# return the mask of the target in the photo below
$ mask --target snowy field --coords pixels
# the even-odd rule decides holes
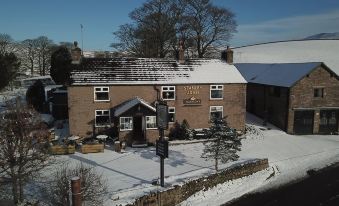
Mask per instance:
[[[339,160],[339,136],[328,136],[320,135],[298,136],[289,135],[283,132],[271,125],[268,126],[272,129],[262,131],[262,135],[248,137],[244,140],[239,162],[231,163],[221,165],[222,169],[230,166],[230,165],[256,158],[269,158],[270,168],[247,177],[224,183],[214,188],[210,191],[200,192],[193,196],[180,205],[217,205],[238,197],[248,192],[260,190],[278,186],[287,182],[304,177],[308,169],[321,168]],[[109,188],[109,192],[106,196],[106,200],[105,205],[116,205],[130,203],[136,198],[149,193],[158,191],[163,189],[157,186],[150,184],[159,177],[159,159],[155,153],[155,148],[150,147],[148,148],[129,148],[121,154],[116,153],[110,148],[106,148],[105,153],[89,154],[82,154],[77,152],[73,155],[65,156],[59,156],[58,159],[68,161],[72,163],[81,162],[96,168],[96,170],[103,174],[107,180]],[[169,158],[165,160],[165,181],[167,188],[175,184],[181,184],[185,181],[203,176],[214,172],[213,170],[214,166],[212,161],[206,161],[200,157],[202,152],[203,146],[202,142],[193,144],[177,145],[170,146]],[[248,123],[254,125],[258,129],[262,121],[253,116],[248,114]],[[274,172],[274,177],[267,179]],[[115,201],[112,200],[120,198]]]
[[[236,48],[234,50],[234,62],[237,63],[292,63],[315,62],[324,62],[328,67],[339,75],[339,60],[338,56],[339,52],[339,40],[305,40],[303,41],[295,41],[279,42],[256,45]]]

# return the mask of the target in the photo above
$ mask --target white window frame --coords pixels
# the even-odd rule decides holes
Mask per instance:
[[[223,93],[224,91],[224,85],[210,85],[210,100],[222,100],[224,95]],[[212,95],[212,90],[221,90],[222,92],[222,97],[220,98],[213,98]],[[216,88],[213,88],[214,87]]]
[[[103,87],[94,87],[94,101],[97,102],[105,102],[110,101],[110,95],[109,91],[110,91],[109,87],[105,87],[107,86]],[[98,92],[107,92],[108,94],[108,99],[106,100],[99,100],[95,97],[97,97],[96,94]],[[99,90],[101,91],[97,91],[97,89]],[[103,91],[106,90],[108,91]]]
[[[111,122],[110,114],[110,110],[95,110],[95,127],[105,127],[110,126]],[[97,125],[97,116],[108,116],[109,120],[107,124],[105,125]],[[105,115],[102,113],[107,112],[108,112],[108,115]],[[96,113],[100,112],[103,114],[99,114],[99,115]]]
[[[210,106],[209,118],[211,119],[212,115],[211,116],[212,112],[212,108],[221,108],[221,115],[222,113],[221,117],[223,118],[224,117],[223,110],[223,106]]]
[[[161,96],[163,100],[175,100],[176,96],[176,87],[174,86],[162,86],[161,89]],[[165,99],[163,96],[163,92],[165,91],[169,91],[174,93],[173,98],[171,98]]]
[[[156,116],[145,116],[146,128],[146,130],[155,129],[157,129],[156,120]],[[155,125],[155,127],[147,127],[147,125],[149,122],[148,123],[147,118],[151,118],[155,121],[150,123],[154,123]]]
[[[120,131],[129,131],[133,130],[133,117],[127,116],[129,117],[120,117],[119,119],[119,123]],[[130,119],[131,121],[131,128],[126,129],[122,129],[121,127],[122,123],[122,119]]]
[[[171,114],[169,113],[174,114],[174,121],[173,122],[169,120],[169,123],[174,123],[176,118],[175,117],[176,111],[175,107],[168,107],[168,113]],[[169,110],[174,110],[172,112]]]

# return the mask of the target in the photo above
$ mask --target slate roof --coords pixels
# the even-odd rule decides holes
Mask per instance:
[[[320,66],[325,64],[319,62],[312,62],[308,63],[278,63],[272,64],[250,63],[246,63],[234,64],[246,80],[247,82],[261,84],[276,86],[286,87],[290,87],[294,85],[298,81],[307,75],[315,69]]]
[[[188,60],[183,64],[179,64],[176,60],[166,59],[144,58],[83,58],[82,63],[74,68],[71,74],[72,85],[92,85],[137,84],[145,85],[150,84],[178,84],[201,83],[247,83],[235,66],[227,64],[225,61],[219,60],[198,59]]]
[[[114,116],[117,117],[119,116],[130,109],[136,105],[141,104],[153,111],[156,112],[156,108],[152,107],[151,105],[141,98],[137,97],[131,98],[133,99],[128,100],[120,105],[117,106],[114,111]]]

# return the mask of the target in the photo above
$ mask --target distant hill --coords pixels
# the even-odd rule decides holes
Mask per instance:
[[[323,39],[339,39],[339,32],[334,32],[336,33],[321,33],[310,36],[305,38],[305,40]]]

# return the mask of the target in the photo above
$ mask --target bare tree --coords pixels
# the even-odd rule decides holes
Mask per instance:
[[[241,140],[238,136],[235,129],[230,128],[227,123],[225,118],[211,118],[211,125],[209,129],[204,131],[207,138],[211,139],[211,141],[204,143],[205,147],[203,151],[202,158],[215,160],[215,170],[218,171],[218,164],[220,160],[223,164],[229,161],[235,161],[240,157],[236,153],[241,150]]]
[[[51,205],[62,206],[66,206],[70,205],[70,181],[72,177],[77,176],[81,177],[81,188],[82,198],[83,202],[87,205],[92,205],[94,206],[103,204],[103,200],[104,196],[107,192],[107,186],[105,182],[106,181],[101,174],[98,174],[96,170],[92,167],[82,165],[84,164],[79,164],[74,167],[65,163],[64,165],[55,172],[51,181],[47,188],[44,188],[45,193],[47,191],[48,200]]]
[[[189,26],[189,37],[194,40],[196,49],[198,54],[198,57],[201,58],[205,57],[208,53],[210,49],[220,44],[224,44],[228,42],[232,36],[232,34],[236,32],[236,27],[237,25],[232,12],[225,8],[222,8],[212,5],[210,0],[183,0],[186,2],[185,13],[183,21],[185,24]]]
[[[31,75],[33,76],[36,65],[36,63],[38,55],[38,45],[36,40],[34,39],[27,39],[21,42],[22,51],[21,49],[21,60],[23,68],[30,71]]]
[[[14,51],[13,48],[13,44],[14,42],[11,36],[7,34],[3,33],[0,33],[0,54],[2,54],[9,53]]]
[[[37,113],[31,109],[22,104],[20,100],[15,103],[11,102],[6,104],[7,111],[1,114],[0,123],[0,178],[9,180],[11,186],[13,201],[16,203],[24,201],[24,187],[28,182],[36,177],[42,169],[46,167],[49,163],[48,144],[48,132],[42,128],[41,121]]]
[[[49,38],[45,36],[41,36],[36,39],[35,39],[37,46],[37,62],[39,70],[39,74],[42,75],[46,75],[46,72],[50,70],[47,69],[50,67],[50,61],[51,55],[53,52],[55,48],[52,40],[48,39]]]

